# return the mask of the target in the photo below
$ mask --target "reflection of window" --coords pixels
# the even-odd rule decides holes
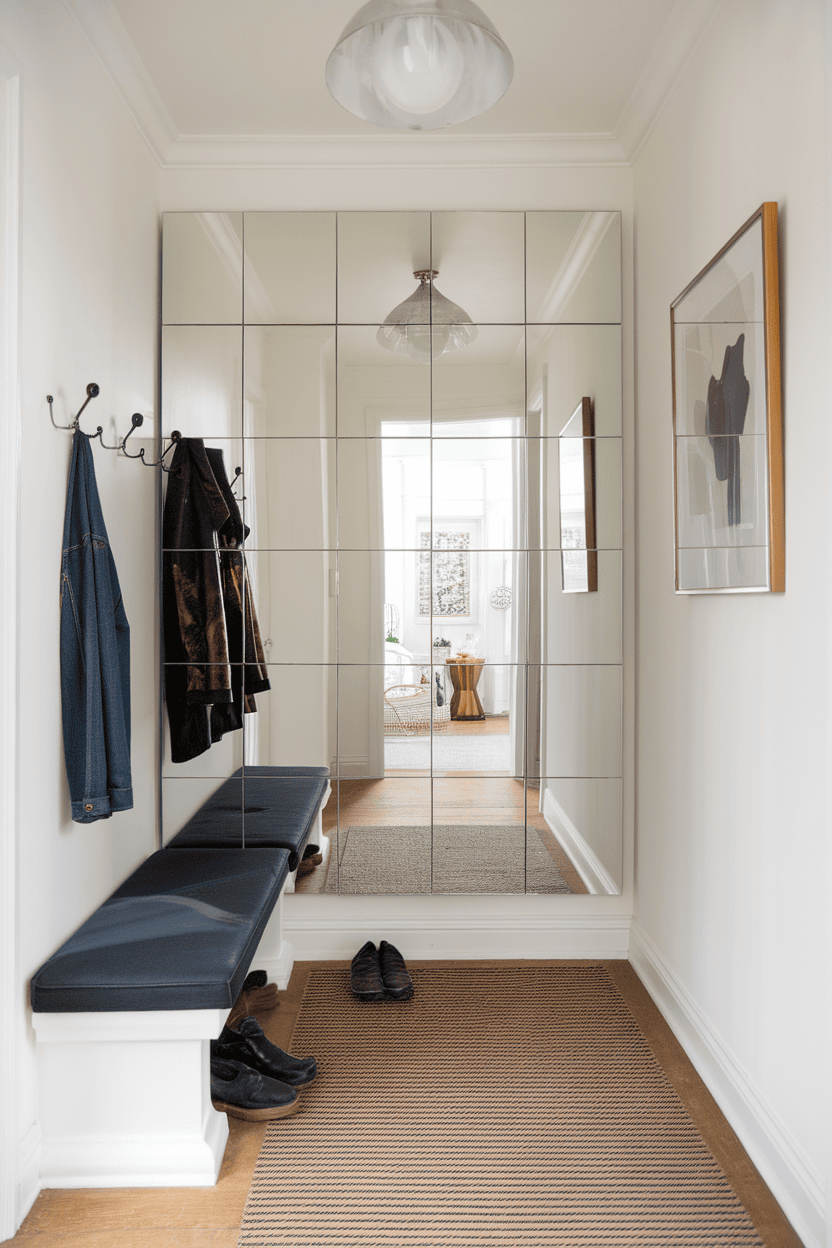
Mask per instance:
[[[444,531],[436,529],[433,535],[433,552],[431,552],[431,535],[429,531],[421,533],[421,544],[423,551],[419,557],[419,616],[426,617],[431,616],[431,558],[433,558],[433,615],[445,617],[466,617],[471,615],[470,531]]]

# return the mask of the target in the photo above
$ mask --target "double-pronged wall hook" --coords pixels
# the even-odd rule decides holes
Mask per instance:
[[[123,439],[114,444],[108,444],[103,441],[103,428],[99,425],[95,433],[85,435],[91,440],[98,438],[104,448],[123,452],[126,458],[140,459],[144,465],[149,467],[160,466],[165,473],[172,471],[164,463],[165,458],[181,439],[181,433],[177,430],[172,431],[170,444],[157,461],[146,461],[145,456],[145,449],[141,448],[135,456],[126,451],[127,439],[143,424],[144,416],[134,412],[130,429]],[[101,388],[95,383],[89,383],[86,389],[87,397],[74,419],[69,425],[58,425],[54,418],[53,407],[53,395],[47,395],[51,420],[55,428],[82,432],[79,425],[80,417],[89,402],[99,394]]]
[[[58,425],[54,418],[53,407],[53,395],[47,395],[47,401],[49,405],[50,417],[54,427],[58,429],[64,429],[79,430],[79,425],[80,417],[86,407],[91,400],[98,396],[100,389],[96,383],[89,383],[86,388],[87,397],[72,422],[68,425]],[[100,425],[94,435],[87,435],[93,438],[101,435],[103,431]]]

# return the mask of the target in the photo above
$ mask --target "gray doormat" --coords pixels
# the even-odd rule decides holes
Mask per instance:
[[[482,894],[556,893],[568,895],[571,891],[537,831],[522,824],[474,825],[416,826],[350,826],[340,830],[339,854],[332,853],[324,892],[359,895]]]

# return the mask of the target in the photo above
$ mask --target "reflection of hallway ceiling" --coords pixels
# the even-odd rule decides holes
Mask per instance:
[[[65,0],[163,163],[253,165],[367,162],[367,144],[380,164],[391,143],[407,141],[416,156],[458,163],[503,163],[618,162],[631,158],[719,0],[568,0],[486,0],[487,13],[512,51],[517,72],[507,95],[482,116],[432,136],[382,131],[340,109],[326,90],[324,68],[329,52],[358,5],[357,0],[156,0]]]

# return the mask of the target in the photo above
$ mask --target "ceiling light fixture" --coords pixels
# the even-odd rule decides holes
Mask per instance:
[[[439,274],[434,270],[416,270],[413,275],[421,283],[415,292],[391,311],[378,331],[377,340],[382,347],[393,352],[406,353],[419,362],[437,361],[443,354],[467,345],[477,337],[477,327],[463,309],[441,294],[432,282]]]
[[[348,23],[326,64],[326,81],[331,94],[347,111],[378,126],[427,130],[457,124],[483,113],[501,98],[511,83],[514,68],[511,54],[489,19],[472,0],[369,0]]]

